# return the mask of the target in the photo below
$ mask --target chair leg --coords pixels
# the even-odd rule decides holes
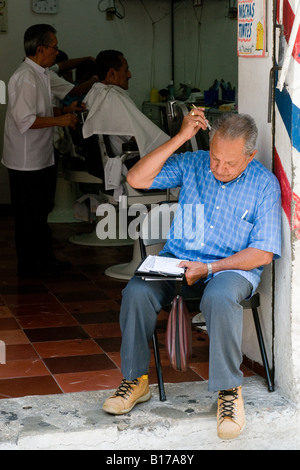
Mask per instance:
[[[272,380],[269,366],[265,348],[260,322],[257,308],[253,307],[252,309],[253,317],[257,334],[258,341],[262,358],[263,363],[265,370],[267,378],[268,388],[269,391],[272,392],[274,391],[274,385]]]
[[[155,359],[157,376],[159,390],[160,396],[160,401],[166,401],[166,397],[165,392],[163,379],[162,372],[159,349],[156,329],[152,337],[153,346]]]

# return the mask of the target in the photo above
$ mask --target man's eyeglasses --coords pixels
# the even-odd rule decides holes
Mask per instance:
[[[55,46],[54,46],[43,44],[44,47],[48,48],[52,48],[56,50],[57,52],[59,49],[57,45]]]

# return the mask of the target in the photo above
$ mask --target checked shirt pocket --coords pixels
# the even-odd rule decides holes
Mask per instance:
[[[227,212],[224,218],[222,223],[220,224],[216,239],[215,240],[221,250],[227,254],[224,256],[229,256],[229,255],[242,250],[248,247],[250,238],[250,235],[253,228],[253,224],[246,221],[247,220],[242,219],[234,214]]]

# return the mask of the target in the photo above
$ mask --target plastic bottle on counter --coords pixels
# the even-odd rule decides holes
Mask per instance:
[[[153,103],[158,103],[160,101],[159,96],[159,92],[156,88],[152,88],[150,94],[150,102]]]

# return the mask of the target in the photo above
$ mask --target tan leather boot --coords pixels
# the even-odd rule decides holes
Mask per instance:
[[[217,422],[217,430],[218,436],[222,439],[234,439],[239,436],[243,429],[245,425],[245,421],[244,404],[242,396],[242,390],[240,385],[239,387],[228,390],[219,391],[218,403]]]
[[[151,395],[149,387],[148,375],[144,375],[134,380],[130,381],[123,379],[122,382],[114,394],[104,402],[103,406],[103,410],[111,414],[118,415],[125,414],[131,411],[136,404],[144,402],[150,399]]]

